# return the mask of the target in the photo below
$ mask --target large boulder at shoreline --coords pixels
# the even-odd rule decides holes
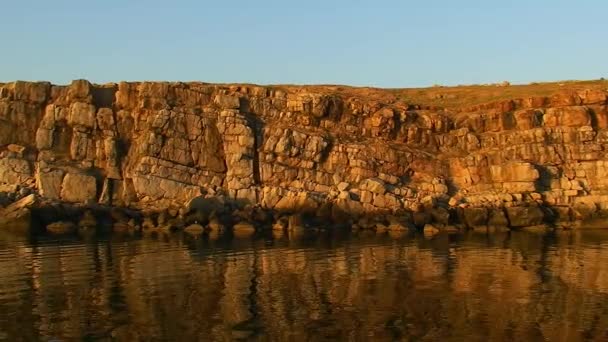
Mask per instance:
[[[510,207],[506,209],[507,214],[510,226],[514,227],[518,227],[535,226],[544,223],[545,215],[540,207],[532,206],[525,207]]]
[[[488,210],[485,208],[462,208],[462,217],[463,221],[467,226],[472,227],[486,225],[488,222]]]
[[[0,210],[0,229],[6,229],[15,232],[26,233],[30,233],[33,226],[33,220],[32,209],[39,204],[38,198],[33,193],[11,204],[5,208]]]
[[[58,222],[55,222],[50,224],[46,226],[46,229],[47,233],[55,235],[59,235],[70,234],[75,233],[77,229],[77,225],[72,222],[68,221],[62,221]]]
[[[505,227],[509,225],[509,222],[507,218],[503,209],[501,208],[495,208],[489,210],[488,225],[490,226],[494,226]]]
[[[68,202],[87,203],[95,200],[97,195],[97,185],[95,177],[83,174],[68,173],[63,180],[61,191],[61,198]]]
[[[183,231],[188,234],[196,236],[203,234],[205,230],[205,228],[199,224],[193,224],[186,227],[185,227]]]
[[[24,208],[20,210],[15,211],[0,218],[0,229],[5,229],[14,232],[28,234],[33,232],[33,216],[30,208]]]
[[[59,199],[61,196],[61,191],[63,180],[64,175],[64,171],[60,170],[50,170],[48,171],[43,171],[37,172],[36,176],[37,180],[37,185],[41,196],[52,199]]]
[[[219,213],[225,210],[225,204],[221,198],[211,197],[198,196],[190,200],[186,205],[186,206],[190,212],[196,212],[200,213],[204,215],[208,215],[213,212]]]
[[[247,237],[252,235],[255,234],[256,230],[255,226],[252,223],[248,222],[240,222],[233,225],[232,229],[234,236],[239,237]]]

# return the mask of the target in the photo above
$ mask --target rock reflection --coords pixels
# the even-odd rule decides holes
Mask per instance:
[[[156,339],[201,340],[267,339],[276,340],[367,340],[419,339],[424,340],[545,340],[558,341],[599,340],[608,338],[608,232],[520,233],[498,233],[489,235],[472,232],[464,235],[440,235],[432,239],[382,236],[296,240],[233,239],[215,240],[178,235],[139,239],[114,237],[108,240],[88,241],[0,241],[0,336],[12,340],[36,340],[54,338],[114,338],[131,341]]]

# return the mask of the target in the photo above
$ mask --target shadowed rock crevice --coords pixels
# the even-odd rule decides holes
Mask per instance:
[[[91,90],[92,100],[92,104],[99,108],[105,107],[106,108],[113,108],[116,98],[116,93],[118,89],[116,85],[108,85],[106,86],[93,86]]]
[[[254,151],[252,155],[253,171],[253,178],[254,184],[259,185],[262,183],[261,177],[260,160],[260,149],[264,140],[264,131],[265,125],[263,121],[259,117],[252,113],[243,110],[243,107],[241,107],[241,112],[245,113],[245,117],[247,121],[248,127],[252,128],[253,143],[252,147]],[[245,106],[245,108],[249,108],[248,101],[244,100],[240,101],[241,106]]]
[[[551,190],[551,182],[552,176],[548,169],[545,166],[541,165],[534,165],[534,167],[538,172],[539,176],[537,180],[535,182],[535,191],[540,193]]]

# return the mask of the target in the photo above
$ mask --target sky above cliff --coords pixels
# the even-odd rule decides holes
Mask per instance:
[[[70,0],[4,1],[0,15],[3,36],[0,57],[0,81],[23,80],[46,80],[62,84],[79,77],[96,82],[127,80],[165,80],[221,82],[243,82],[265,84],[340,84],[400,87],[486,83],[508,80],[514,83],[555,80],[608,78],[607,1],[518,0],[506,1],[404,1],[310,0],[306,1],[244,0],[220,1],[115,0],[95,1]]]

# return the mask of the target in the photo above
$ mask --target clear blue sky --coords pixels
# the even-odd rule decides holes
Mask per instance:
[[[263,0],[4,0],[0,10],[0,81],[21,80],[46,80],[62,84],[79,77],[96,82],[127,80],[162,80],[224,82],[372,85],[386,87],[429,86],[436,83],[448,85],[495,82],[505,80],[517,83],[551,80],[608,78],[608,1],[516,0],[491,1],[447,0],[378,0],[374,1],[338,0],[269,1]]]

